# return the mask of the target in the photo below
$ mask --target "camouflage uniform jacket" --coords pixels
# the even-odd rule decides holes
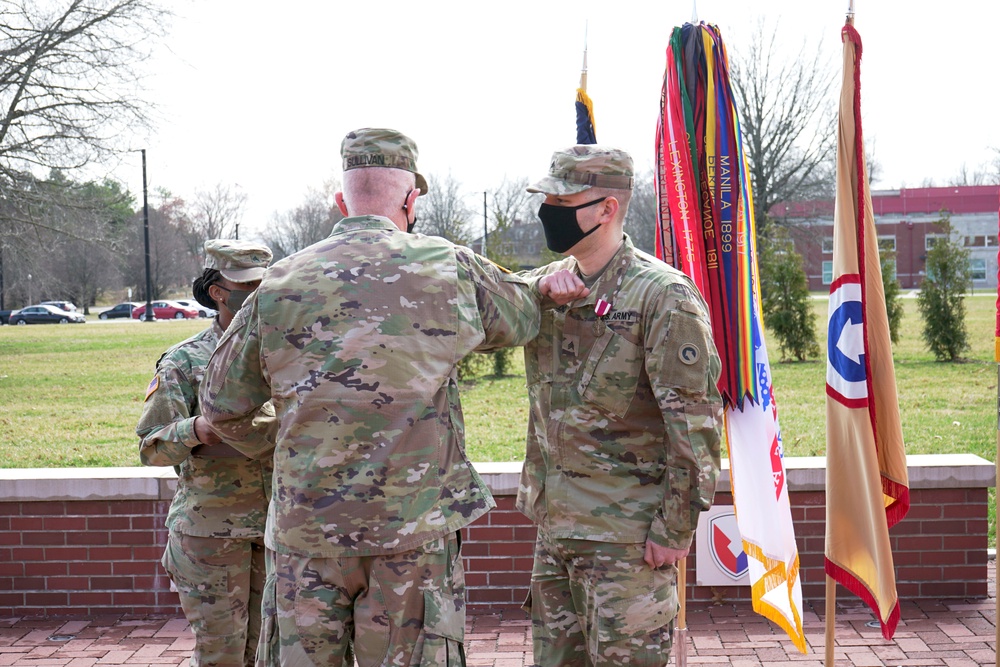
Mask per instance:
[[[220,342],[201,390],[202,410],[216,431],[242,451],[254,455],[253,436],[248,431],[248,416],[263,402],[272,398],[280,422],[275,453],[275,485],[265,543],[278,551],[313,557],[362,556],[403,552],[460,529],[496,505],[464,452],[464,422],[459,400],[456,364],[470,352],[523,344],[538,333],[538,298],[524,280],[507,273],[470,251],[439,238],[400,232],[390,220],[372,215],[342,219],[328,238],[272,265]]]
[[[649,539],[661,546],[682,549],[689,545],[700,513],[712,505],[720,462],[722,404],[716,385],[721,366],[712,338],[706,305],[691,281],[679,271],[634,248],[629,238],[591,287],[591,295],[559,309],[543,311],[539,336],[524,349],[531,408],[525,461],[516,505],[549,537],[637,544]],[[578,270],[575,259],[567,258],[527,274],[537,276],[560,269]],[[600,318],[597,313],[605,301],[611,309]]]
[[[198,391],[209,358],[222,334],[221,326],[215,321],[212,326],[167,350],[158,362],[156,374],[151,382],[136,431],[140,438],[140,457],[144,465],[164,466],[175,465],[178,471],[177,488],[165,523],[170,530],[184,534],[202,537],[261,537],[264,531],[273,465],[270,459],[258,461],[241,457],[215,458],[191,455],[191,450],[199,444],[194,433],[194,419],[199,414]]]

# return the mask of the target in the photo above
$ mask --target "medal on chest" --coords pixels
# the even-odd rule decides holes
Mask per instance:
[[[596,317],[593,326],[593,330],[595,337],[600,337],[604,333],[606,326],[603,317],[610,313],[611,309],[611,303],[603,298],[599,298],[595,305],[595,313]]]

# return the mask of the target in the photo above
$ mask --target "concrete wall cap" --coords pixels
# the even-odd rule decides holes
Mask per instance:
[[[71,500],[170,500],[176,486],[176,475],[171,467],[116,467],[112,468],[46,468],[0,469],[0,502]],[[996,466],[989,461],[973,454],[907,455],[910,488],[982,488],[996,486]],[[790,492],[820,491],[825,489],[825,456],[810,457],[789,457],[784,459]],[[495,496],[516,495],[522,466],[521,462],[479,462],[473,464]],[[723,459],[717,492],[731,492],[728,459]]]

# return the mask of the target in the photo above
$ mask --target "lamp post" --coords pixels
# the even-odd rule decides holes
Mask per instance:
[[[143,208],[144,230],[145,269],[146,291],[146,307],[143,315],[143,319],[148,322],[154,321],[154,315],[152,310],[151,291],[152,287],[151,280],[151,267],[149,233],[148,195],[147,188],[146,149],[140,149],[142,156],[143,188]]]
[[[27,274],[28,286],[27,295],[28,297],[27,302],[28,306],[32,304],[32,274]]]

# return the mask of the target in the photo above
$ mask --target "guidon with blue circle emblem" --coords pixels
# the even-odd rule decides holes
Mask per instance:
[[[831,287],[829,307],[828,337],[827,394],[835,400],[850,408],[867,408],[869,395],[867,363],[865,351],[865,334],[864,311],[860,278],[859,274],[847,274],[840,277]]]

